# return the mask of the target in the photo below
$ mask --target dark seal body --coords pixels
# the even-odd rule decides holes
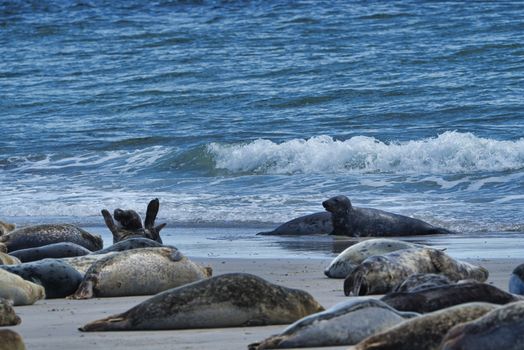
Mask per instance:
[[[326,234],[330,234],[333,230],[331,215],[329,212],[319,212],[313,214],[302,216],[286,222],[279,226],[274,231],[256,233],[259,235],[303,235]]]
[[[6,245],[9,252],[27,248],[38,247],[51,244],[63,242],[69,242],[77,244],[91,251],[102,249],[103,245],[102,238],[98,235],[94,235],[74,225],[68,224],[41,224],[17,229],[3,236],[0,236],[0,242]]]
[[[135,249],[143,248],[160,247],[164,247],[163,244],[148,238],[140,237],[133,238],[129,238],[118,242],[108,247],[92,253],[93,254],[103,254],[111,252],[117,252]]]
[[[460,324],[452,328],[445,336],[440,347],[441,350],[476,350],[480,349],[485,350],[520,350],[524,349],[524,302],[515,302],[499,308],[488,313],[482,317],[470,322]]]
[[[24,263],[17,265],[0,266],[2,268],[21,277],[26,280],[42,285],[45,290],[46,298],[63,298],[75,292],[83,277],[80,273],[64,261],[53,259],[45,259],[39,261]]]
[[[509,292],[515,294],[524,295],[524,264],[521,264],[514,269],[510,277],[509,284]]]
[[[516,301],[521,300],[519,297],[501,290],[494,286],[485,283],[469,282],[455,284],[445,285],[421,290],[413,292],[396,292],[385,295],[381,300],[392,307],[400,311],[409,311],[421,313],[425,313],[446,308],[463,303],[474,302],[488,302],[494,304],[504,304]]]
[[[232,273],[217,276],[165,291],[154,296],[123,313],[92,322],[79,329],[83,331],[109,331],[177,329],[256,326],[276,324],[287,324],[313,313],[324,311],[323,307],[307,292],[275,285],[257,276],[243,273]]]
[[[388,236],[406,236],[419,235],[448,234],[453,233],[446,229],[434,226],[421,220],[416,219],[405,216],[374,209],[353,207],[349,199],[345,196],[335,196],[321,203],[327,211],[331,213],[332,219],[333,230],[331,234],[336,235],[352,236],[356,237],[371,236],[383,237]]]
[[[11,252],[10,255],[17,257],[22,262],[29,262],[36,261],[48,258],[63,258],[68,257],[81,256],[86,255],[91,253],[91,251],[77,244],[68,242],[60,242],[38,247],[22,249]]]
[[[448,285],[452,283],[445,275],[437,274],[415,274],[411,275],[401,283],[394,288],[392,292],[412,292],[444,285]]]

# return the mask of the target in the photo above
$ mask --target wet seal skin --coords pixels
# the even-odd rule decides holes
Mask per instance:
[[[87,324],[79,329],[83,331],[103,331],[148,330],[206,328],[226,327],[255,326],[278,324],[287,324],[313,313],[324,311],[323,307],[307,292],[276,285],[254,275],[243,273],[231,273],[217,276],[168,290],[154,296],[123,313],[107,317]]]
[[[327,212],[319,212],[296,218],[284,223],[272,231],[256,233],[259,235],[290,235],[288,236],[303,235],[330,234],[333,230],[331,214]]]

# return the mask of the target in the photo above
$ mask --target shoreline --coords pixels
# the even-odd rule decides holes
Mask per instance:
[[[278,325],[258,327],[244,327],[157,331],[103,332],[83,333],[76,329],[88,322],[125,311],[152,296],[101,298],[85,300],[49,299],[39,301],[33,305],[15,307],[16,312],[22,319],[21,325],[7,328],[17,331],[23,338],[27,349],[46,349],[68,348],[83,349],[110,348],[114,350],[135,349],[213,349],[217,350],[236,349],[247,349],[247,345],[282,331],[287,325]],[[299,288],[309,292],[326,308],[349,299],[343,294],[343,279],[329,279],[323,275],[323,270],[332,259],[302,258],[289,259],[285,258],[205,258],[188,256],[193,260],[212,267],[215,275],[233,272],[243,272],[255,274],[271,282],[293,288]],[[490,270],[490,276],[487,282],[507,291],[510,272],[522,261],[518,259],[467,259],[470,263],[480,264]],[[323,347],[317,349],[348,349],[348,345],[336,347]]]

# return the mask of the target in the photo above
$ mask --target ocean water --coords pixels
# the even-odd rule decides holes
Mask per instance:
[[[524,231],[524,2],[318,1],[162,1],[46,0],[42,1],[0,1],[0,219],[23,224],[54,221],[71,222],[104,229],[100,209],[131,208],[143,214],[148,201],[158,196],[161,204],[159,219],[175,232],[196,226],[208,241],[244,238],[300,215],[323,211],[321,201],[335,195],[346,194],[356,206],[376,208],[415,217],[474,237],[512,237]]]

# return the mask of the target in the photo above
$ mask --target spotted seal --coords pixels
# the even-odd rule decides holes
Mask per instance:
[[[93,254],[105,254],[111,252],[116,252],[135,249],[141,248],[154,247],[163,247],[163,244],[145,237],[136,237],[134,238],[129,238],[118,242],[108,247],[92,253]]]
[[[418,273],[436,273],[443,274],[451,280],[456,281],[464,279],[471,279],[479,281],[485,281],[488,277],[488,272],[485,268],[456,260],[448,256],[441,250],[430,248],[412,248],[392,252],[378,256],[372,256],[366,259],[347,276],[344,282],[344,293],[348,296],[351,292],[355,295],[382,294],[390,292],[394,287],[406,279],[410,275]]]
[[[307,292],[276,285],[254,275],[243,273],[231,273],[217,276],[165,291],[156,295],[121,314],[115,315],[89,323],[79,329],[83,331],[151,330],[227,327],[246,326],[258,326],[276,324],[287,324],[313,313],[324,311],[323,307]]]
[[[0,350],[26,350],[26,348],[22,338],[18,333],[9,329],[2,329],[0,332],[0,339],[2,340],[0,343]]]
[[[67,242],[78,244],[91,251],[102,249],[103,245],[102,238],[98,235],[94,235],[72,224],[40,224],[17,229],[3,236],[0,236],[0,242],[6,245],[9,252],[27,248],[38,247],[54,243]]]
[[[456,284],[444,285],[412,292],[396,292],[388,294],[382,297],[381,300],[392,307],[400,311],[409,311],[421,313],[426,313],[446,308],[458,304],[470,302],[488,302],[494,304],[504,304],[520,300],[522,298],[506,292],[496,287],[486,283],[472,282],[465,282]]]
[[[428,274],[423,273],[419,274],[415,274],[411,275],[395,287],[393,288],[393,292],[414,292],[425,289],[444,285],[448,285],[452,283],[445,275],[437,274]]]
[[[16,228],[16,225],[14,224],[8,223],[0,220],[0,236],[8,233],[12,231]]]
[[[497,305],[486,303],[466,303],[424,315],[411,319],[405,321],[384,331],[371,336],[358,343],[355,347],[356,350],[410,350],[415,349],[434,350],[438,349],[439,344],[449,329],[458,324],[464,322],[472,321],[497,308]]]
[[[93,297],[108,297],[142,295],[150,295],[209,277],[212,272],[211,268],[206,268],[193,262],[181,254],[177,249],[163,247],[161,248],[145,248],[123,251],[103,258],[93,263],[86,273],[82,282],[71,298],[76,299],[85,299]]]
[[[29,262],[36,261],[48,258],[61,258],[68,257],[81,256],[86,255],[92,252],[80,245],[74,243],[68,242],[60,242],[43,246],[23,249],[17,250],[10,253],[10,255],[17,257],[22,262]]]
[[[510,292],[515,294],[524,295],[524,264],[521,264],[514,269],[510,277],[509,284],[509,290]]]
[[[117,252],[108,252],[110,253],[98,254],[90,254],[82,256],[63,258],[57,259],[67,263],[84,276],[93,263],[103,258],[116,253]]]
[[[365,299],[356,299],[340,303],[325,311],[307,316],[290,325],[279,334],[270,337],[258,343],[248,345],[248,350],[255,350],[281,348],[316,347],[342,345],[352,345],[357,343],[369,336],[398,324],[406,319],[418,316],[420,314],[399,312],[377,299],[369,298]]]
[[[363,261],[370,256],[381,255],[394,251],[404,249],[426,247],[423,245],[398,240],[382,238],[377,238],[375,239],[368,239],[355,244],[347,248],[334,259],[324,271],[324,273],[327,277],[334,278],[345,278]]]
[[[333,231],[333,227],[331,219],[331,214],[327,212],[319,212],[296,218],[282,224],[272,231],[262,232],[257,233],[257,235],[305,235],[324,234],[328,234]]]
[[[143,237],[151,239],[161,243],[160,230],[167,225],[165,223],[155,226],[155,222],[159,209],[159,200],[156,198],[149,202],[146,212],[146,218],[143,226],[139,214],[132,210],[115,209],[113,214],[116,224],[108,210],[104,209],[101,212],[107,227],[108,227],[113,236],[113,244],[130,238]]]
[[[0,252],[4,253],[8,253],[6,252],[8,251],[6,246],[2,243],[0,243]]]
[[[524,349],[524,302],[516,302],[496,309],[475,320],[457,325],[450,329],[442,341],[440,348],[442,350],[475,350],[479,349],[486,350],[519,350]]]
[[[10,326],[17,325],[21,323],[21,319],[20,318],[15,312],[10,302],[6,299],[0,298],[0,326]]]
[[[327,211],[331,213],[332,218],[333,230],[331,234],[335,235],[354,236],[358,237],[369,236],[401,236],[422,235],[445,234],[454,233],[446,229],[434,226],[421,220],[416,219],[375,209],[353,207],[349,199],[345,196],[341,195],[326,200],[322,204]]]
[[[63,261],[56,259],[42,259],[44,260],[24,263],[17,265],[0,265],[0,268],[15,274],[29,281],[42,285],[45,289],[46,298],[62,298],[67,296],[74,292],[82,280],[82,275],[70,265]]]
[[[45,298],[45,289],[39,285],[25,280],[17,275],[0,268],[0,297],[8,300],[16,306],[19,305],[29,305],[34,303],[38,300]]]
[[[0,252],[0,265],[9,265],[20,264],[21,262],[18,258],[12,255],[5,253]]]

